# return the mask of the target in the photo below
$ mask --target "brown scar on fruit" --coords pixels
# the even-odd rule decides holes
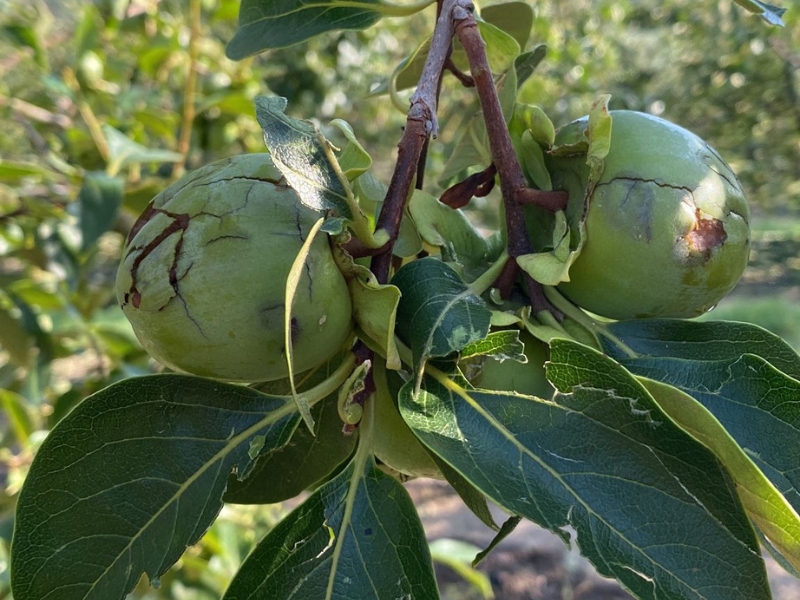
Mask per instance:
[[[721,220],[714,218],[703,218],[700,210],[696,208],[695,215],[695,223],[693,228],[685,237],[687,243],[691,252],[696,253],[702,256],[704,262],[709,260],[713,251],[724,244],[728,237]]]

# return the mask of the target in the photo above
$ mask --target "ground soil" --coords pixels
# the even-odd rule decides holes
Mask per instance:
[[[486,574],[492,586],[495,600],[627,600],[632,598],[616,582],[599,576],[593,567],[573,548],[567,547],[558,536],[524,520],[477,568]],[[474,516],[446,482],[427,479],[418,479],[405,484],[417,508],[430,541],[445,538],[461,540],[483,549],[494,538],[494,532]],[[447,566],[437,564],[436,569],[442,600],[484,600],[482,593]],[[770,557],[765,557],[774,600],[800,600],[800,581],[788,574]],[[499,509],[495,512],[497,522],[502,523],[505,517]]]

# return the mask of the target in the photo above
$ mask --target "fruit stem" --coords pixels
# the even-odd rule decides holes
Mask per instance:
[[[567,299],[554,287],[550,286],[543,286],[544,293],[548,301],[559,310],[568,318],[579,324],[595,337],[601,336],[607,339],[613,343],[630,358],[637,358],[639,355],[614,334],[610,332],[605,325],[597,321]]]

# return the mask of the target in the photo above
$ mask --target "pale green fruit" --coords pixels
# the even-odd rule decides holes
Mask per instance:
[[[559,290],[574,303],[591,312],[614,319],[650,317],[693,317],[711,309],[735,286],[747,265],[749,250],[749,207],[737,177],[716,151],[696,135],[667,121],[647,114],[629,111],[613,111],[611,143],[602,175],[588,201],[585,245],[569,272],[570,281],[559,285]],[[553,158],[549,161],[554,187],[569,190],[572,201],[583,198],[587,186],[588,172],[584,156],[570,158]],[[556,145],[581,140],[588,121],[584,118],[563,127],[557,135]]]
[[[548,346],[527,333],[522,333],[520,337],[524,344],[524,353],[528,360],[524,363],[510,359],[500,361],[490,357],[486,357],[480,370],[472,377],[471,384],[477,388],[496,391],[510,391],[545,399],[551,399],[555,390],[546,377],[544,364],[548,357]]]
[[[311,227],[322,215],[303,205],[265,153],[228,158],[192,172],[156,196],[131,230],[117,275],[116,296],[144,349],[158,361],[174,369],[198,375],[230,381],[266,381],[288,376],[284,339],[284,295],[288,273]],[[327,235],[319,233],[313,242],[300,279],[291,312],[291,332],[295,373],[305,371],[330,359],[348,339],[352,330],[351,303],[346,282],[333,260]]]
[[[401,416],[388,385],[385,365],[378,360],[372,370],[377,389],[373,397],[375,403],[374,410],[374,419],[373,452],[380,461],[393,470],[409,477],[418,477],[443,478],[441,471]]]

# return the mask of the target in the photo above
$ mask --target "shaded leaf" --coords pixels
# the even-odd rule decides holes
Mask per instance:
[[[755,535],[728,476],[711,453],[663,415],[651,396],[629,373],[613,361],[590,348],[558,338],[552,342],[548,376],[560,391],[549,401],[485,391],[468,391],[439,376],[426,378],[416,398],[407,385],[400,397],[400,411],[421,440],[507,511],[525,516],[568,540],[567,524],[574,529],[581,552],[605,575],[616,578],[640,599],[750,600],[771,598]]]
[[[244,477],[252,465],[251,445],[267,448],[285,445],[298,420],[292,399],[267,396],[246,388],[183,375],[159,375],[125,380],[88,397],[56,426],[38,451],[19,497],[12,552],[13,592],[16,600],[122,600],[145,572],[151,580],[160,576],[181,556],[186,547],[197,542],[218,513],[229,473],[235,468]]]
[[[302,203],[316,210],[323,211],[333,210],[340,216],[352,218],[344,182],[338,177],[330,159],[332,155],[329,144],[311,122],[292,118],[284,113],[287,103],[285,98],[260,96],[255,99],[257,119],[263,130],[265,142],[273,162],[299,197]]]
[[[800,356],[788,343],[769,331],[753,324],[721,321],[692,321],[676,319],[640,319],[631,321],[621,321],[608,324],[606,328],[624,344],[624,349],[608,338],[603,339],[604,351],[619,360],[630,356],[628,351],[632,351],[638,357],[660,357],[712,362],[729,359],[737,359],[744,354],[751,354],[761,357],[783,372],[800,380]]]
[[[740,498],[751,519],[769,540],[773,548],[780,551],[797,571],[800,566],[800,517],[786,500],[709,411],[689,395],[669,385],[645,378],[640,380],[666,413],[686,431],[712,451],[727,469],[736,483]]]
[[[239,504],[268,504],[280,502],[293,498],[329,475],[353,453],[357,436],[345,436],[342,431],[342,423],[338,416],[336,395],[314,406],[311,412],[316,425],[313,435],[306,427],[296,427],[285,445],[262,454],[246,478],[242,480],[234,474],[230,475],[223,502]]]
[[[253,551],[232,581],[222,600],[346,599],[383,600],[390,598],[437,599],[438,595],[425,535],[412,501],[400,483],[379,470],[371,458],[358,460],[359,452],[356,458],[336,477],[319,488],[301,505],[280,522]]]
[[[78,195],[80,207],[80,228],[82,237],[81,250],[85,252],[94,246],[100,236],[110,230],[117,218],[119,208],[123,201],[124,179],[117,177],[111,177],[103,172],[87,172]]]
[[[380,4],[378,0],[361,0],[354,2],[340,2],[336,0],[318,0],[314,1],[294,0],[242,0],[239,15],[238,29],[226,48],[226,56],[233,60],[240,60],[268,49],[277,49],[302,42],[328,31],[365,29],[376,23],[383,15],[377,10]]]

